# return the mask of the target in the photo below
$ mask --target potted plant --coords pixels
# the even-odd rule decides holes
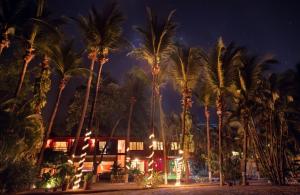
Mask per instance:
[[[84,177],[84,190],[88,190],[91,189],[92,180],[93,176],[93,173],[91,172],[89,172],[85,174]]]
[[[71,177],[74,176],[75,172],[73,165],[71,165],[68,163],[63,163],[59,165],[58,164],[56,175],[56,177],[60,178],[61,182],[62,191],[66,191],[69,188],[70,182]]]
[[[115,161],[113,165],[112,164],[111,175],[111,182],[117,183],[122,181],[124,180],[125,182],[124,173],[123,175],[123,170],[120,164],[117,164]]]

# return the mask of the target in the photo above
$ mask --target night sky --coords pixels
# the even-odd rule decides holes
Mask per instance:
[[[145,26],[146,16],[145,7],[149,6],[160,16],[165,17],[172,9],[176,9],[175,20],[179,26],[177,34],[178,39],[190,46],[198,46],[204,48],[209,48],[213,46],[219,36],[222,36],[226,44],[233,41],[239,45],[245,46],[252,52],[259,55],[268,54],[272,54],[281,62],[272,68],[275,71],[282,71],[293,67],[300,62],[300,1],[294,0],[118,0],[127,19],[123,26],[125,38],[137,46],[140,41],[139,35],[132,28],[134,25]],[[79,14],[86,15],[91,5],[102,8],[105,2],[101,0],[48,0],[49,9],[57,15],[63,15],[77,17]],[[111,55],[109,63],[105,65],[104,70],[110,72],[114,78],[121,80],[123,75],[127,71],[134,65],[138,65],[145,66],[145,63],[137,61],[125,55],[129,51],[124,51],[119,53]],[[164,95],[164,109],[168,111],[179,111],[180,107],[178,103],[179,98],[169,85],[165,90]],[[62,104],[67,107],[67,102],[73,94],[75,88],[81,82],[77,80],[67,87]],[[77,38],[79,46],[81,37],[75,24],[71,24],[66,27],[66,31],[69,37]],[[49,96],[54,96],[57,90],[57,85],[54,81],[54,85]],[[52,100],[47,106],[44,112],[48,114],[53,105]],[[64,107],[58,118],[64,118],[66,108]],[[89,61],[85,61],[87,65]]]

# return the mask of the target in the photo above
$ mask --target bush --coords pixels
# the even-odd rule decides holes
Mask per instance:
[[[26,161],[17,161],[19,162],[15,162],[8,165],[7,168],[0,172],[0,184],[1,192],[5,194],[6,193],[11,193],[15,192],[22,191],[29,189],[31,184],[33,184],[37,173],[37,171],[35,167],[32,162]]]
[[[153,174],[152,181],[149,181],[148,178],[149,176],[145,174],[146,175],[139,175],[136,177],[136,181],[137,185],[145,187],[148,187],[149,183],[152,183],[151,187],[154,188],[161,184],[163,184],[164,178],[163,180],[163,175],[159,172],[154,172]]]

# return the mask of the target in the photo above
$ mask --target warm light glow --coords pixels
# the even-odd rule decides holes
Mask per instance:
[[[179,154],[183,154],[185,152],[183,150],[179,150]]]
[[[175,160],[176,176],[176,181],[175,186],[179,186],[180,184],[182,169],[182,162],[183,158],[182,156],[180,157]]]
[[[96,146],[95,145],[95,139],[90,139],[92,147]]]

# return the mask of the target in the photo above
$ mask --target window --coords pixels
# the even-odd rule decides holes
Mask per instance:
[[[157,141],[153,141],[153,149],[156,150],[163,150],[163,142]]]
[[[58,141],[54,143],[54,145],[53,150],[56,151],[60,151],[67,152],[67,142]]]
[[[118,140],[118,153],[125,153],[125,140]]]
[[[130,147],[129,145],[130,150],[143,150],[143,142],[130,142]]]
[[[106,144],[106,141],[99,141],[99,151],[102,152]],[[105,148],[104,154],[106,154],[106,150]]]
[[[171,142],[171,150],[178,150],[179,149],[179,145],[178,142]]]

